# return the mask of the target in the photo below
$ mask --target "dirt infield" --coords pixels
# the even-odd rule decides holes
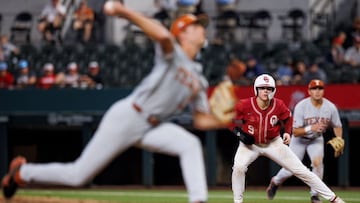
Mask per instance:
[[[3,203],[110,203],[107,201],[87,200],[80,200],[63,198],[47,197],[15,197],[9,200],[6,200],[2,197],[0,197],[0,202]]]

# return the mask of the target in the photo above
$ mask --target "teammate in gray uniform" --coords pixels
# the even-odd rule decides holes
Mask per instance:
[[[293,138],[292,138],[289,146],[292,151],[302,160],[307,152],[311,161],[312,172],[322,179],[324,166],[323,167],[324,147],[324,139],[322,135],[327,128],[331,126],[335,135],[335,136],[342,137],[342,125],[338,111],[334,104],[324,97],[324,83],[320,80],[311,80],[308,85],[308,93],[310,96],[300,101],[294,108],[293,123]],[[273,200],[277,189],[284,181],[292,176],[291,172],[283,168],[272,178],[272,179],[268,188],[267,189],[268,198]],[[310,191],[311,199],[311,203],[321,203],[317,192],[312,189]]]
[[[202,65],[194,61],[195,56],[202,47],[206,39],[205,26],[209,18],[190,15],[181,16],[173,22],[170,31],[156,21],[126,7],[119,1],[107,1],[104,6],[105,15],[120,17],[128,20],[140,28],[150,38],[156,43],[155,65],[152,71],[138,86],[131,95],[114,103],[104,115],[99,126],[94,135],[78,159],[70,163],[49,163],[43,164],[27,163],[23,157],[16,157],[10,164],[9,172],[2,180],[3,191],[6,198],[12,197],[16,191],[17,187],[25,183],[52,184],[70,186],[80,186],[89,182],[116,157],[131,146],[136,146],[151,151],[179,157],[182,172],[190,203],[207,202],[207,187],[201,142],[197,137],[178,125],[167,121],[168,118],[183,111],[186,106],[190,106],[193,113],[193,126],[201,130],[227,127],[226,124],[219,122],[209,111],[207,96],[208,83],[202,74]]]

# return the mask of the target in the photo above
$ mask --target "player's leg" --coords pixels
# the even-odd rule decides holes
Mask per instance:
[[[242,203],[243,201],[243,194],[245,190],[245,181],[246,173],[248,169],[248,167],[259,155],[259,153],[254,145],[250,146],[246,145],[241,142],[240,142],[234,158],[234,161],[232,175],[232,189],[233,193],[234,203]]]
[[[298,178],[300,179],[305,183],[312,188],[321,195],[321,196],[330,201],[335,200],[336,196],[332,190],[316,175],[309,170],[294,153],[289,147],[283,144],[281,139],[275,139],[269,146],[269,147],[264,150],[264,155],[265,155],[277,163],[291,172]]]
[[[76,161],[69,163],[25,164],[20,168],[20,176],[25,183],[33,183],[52,184],[72,186],[79,186],[84,184],[91,180],[92,178],[125,149],[132,145],[141,138],[143,134],[149,127],[148,123],[143,119],[139,115],[131,106],[129,102],[124,100],[114,104],[106,113],[94,135],[80,156]]]
[[[290,142],[289,147],[300,160],[303,160],[306,150],[308,143],[308,141],[300,137],[293,137]],[[287,179],[292,176],[292,173],[287,170],[284,168],[282,168],[273,178],[276,185],[280,185],[281,184]]]
[[[138,146],[153,152],[156,152],[179,157],[182,174],[188,193],[190,202],[203,202],[207,201],[207,187],[205,171],[202,148],[199,138],[177,125],[172,123],[164,123],[148,131],[138,144]]]
[[[292,176],[292,173],[284,168],[281,168],[276,175],[272,177],[268,187],[267,188],[266,192],[267,192],[268,199],[273,199],[279,186],[286,180]],[[300,137],[293,137],[290,142],[289,147],[296,155],[300,160],[302,160],[304,156],[306,151],[307,145],[309,141],[304,139]]]
[[[266,189],[266,191],[268,199],[273,199],[279,186],[286,180],[292,176],[292,173],[284,168],[281,168],[276,175],[271,178],[269,185]],[[309,140],[306,140],[300,137],[293,137],[290,142],[289,148],[295,153],[297,157],[301,160],[304,158],[307,146]]]
[[[320,179],[323,179],[324,167],[323,163],[324,151],[324,138],[321,136],[315,139],[308,145],[307,152],[311,161],[312,172],[316,174]],[[317,192],[312,189],[311,189],[310,193],[311,197],[316,198],[318,194],[317,193]]]

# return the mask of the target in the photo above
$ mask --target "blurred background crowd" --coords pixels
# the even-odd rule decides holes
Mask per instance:
[[[153,0],[146,3],[142,1],[125,1],[126,5],[139,7],[139,12],[152,16],[164,25],[169,26],[173,18],[185,13],[208,16],[210,20],[209,31],[209,40],[197,58],[203,64],[205,74],[213,86],[223,79],[226,68],[230,66],[241,69],[242,76],[234,82],[240,85],[250,85],[257,75],[265,72],[274,75],[279,85],[303,85],[315,78],[319,78],[329,84],[340,83],[358,84],[360,80],[360,29],[359,4],[357,0],[342,1],[320,0],[303,1],[279,0],[268,0],[269,9],[260,5],[266,1],[232,0]],[[16,9],[17,5],[25,2],[21,0],[11,1],[0,0],[2,7],[0,11],[0,88],[5,89],[34,88],[89,88],[100,89],[108,87],[133,87],[148,73],[153,61],[154,52],[152,43],[135,27],[104,16],[101,9],[104,1],[88,0],[44,0],[32,6],[25,5],[24,9]],[[279,12],[280,6],[285,3],[289,4]],[[119,35],[123,35],[122,39],[118,40]]]

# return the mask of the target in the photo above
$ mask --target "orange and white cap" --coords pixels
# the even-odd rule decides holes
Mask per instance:
[[[174,20],[172,24],[171,23],[170,31],[175,37],[190,24],[199,24],[205,27],[208,25],[209,21],[208,17],[206,15],[202,15],[196,16],[192,14],[184,14]]]
[[[316,79],[314,79],[310,81],[308,85],[309,90],[310,89],[318,87],[324,88],[324,82],[322,80]]]

